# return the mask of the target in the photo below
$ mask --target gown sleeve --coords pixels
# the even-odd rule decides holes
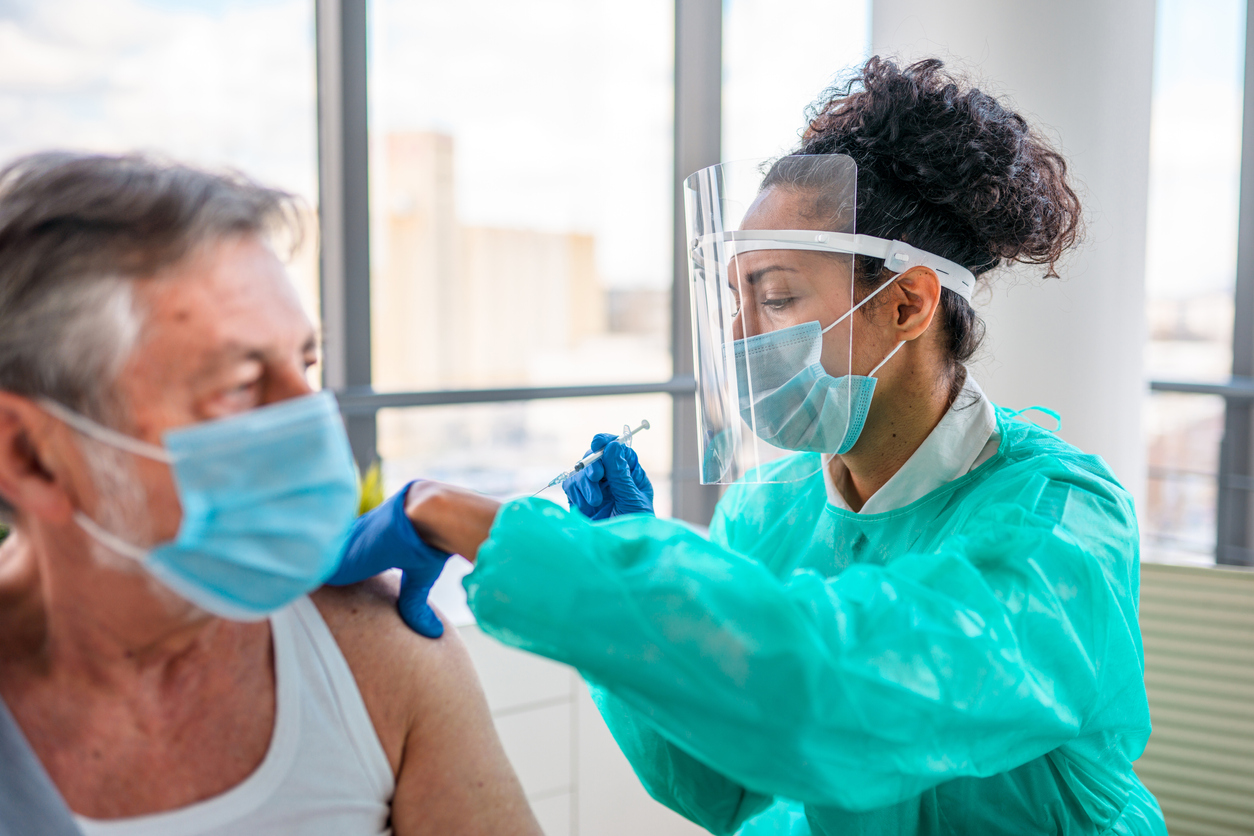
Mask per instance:
[[[505,642],[574,666],[604,692],[611,728],[654,797],[717,832],[728,832],[774,797],[858,811],[895,804],[953,777],[996,775],[1042,755],[1078,736],[1098,717],[1148,729],[1133,588],[1136,528],[1129,503],[1082,480],[1053,479],[1037,474],[1010,490],[1005,486],[969,503],[967,518],[933,550],[902,555],[887,565],[855,564],[831,579],[806,569],[778,577],[747,555],[710,541],[679,523],[635,515],[595,524],[538,499],[504,505],[466,583],[471,608],[485,631]]]

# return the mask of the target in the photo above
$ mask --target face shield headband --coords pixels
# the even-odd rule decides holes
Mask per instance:
[[[950,260],[914,247],[904,242],[857,234],[808,230],[741,230],[704,235],[692,241],[691,254],[695,266],[704,268],[707,255],[713,253],[715,259],[726,265],[737,255],[760,250],[795,250],[858,255],[882,259],[886,269],[896,276],[918,266],[928,267],[936,273],[942,286],[956,293],[969,303],[976,279],[970,270]]]

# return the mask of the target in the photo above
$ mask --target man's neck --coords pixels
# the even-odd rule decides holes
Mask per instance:
[[[210,617],[171,600],[171,592],[153,589],[143,570],[73,550],[73,532],[21,528],[0,547],[0,601],[15,607],[0,606],[0,637],[24,635],[0,654],[0,694],[61,794],[74,812],[97,818],[122,818],[172,810],[220,794],[241,783],[258,768],[268,751],[278,713],[272,639],[268,622],[238,623]]]
[[[212,642],[224,622],[201,613],[164,588],[138,565],[126,565],[127,558],[100,559],[89,552],[92,547],[72,530],[36,528],[30,531],[15,530],[0,547],[0,611],[0,634],[5,635],[4,656],[61,676],[86,677],[94,681],[142,676],[170,665]],[[56,549],[61,559],[48,559]]]
[[[914,454],[944,417],[952,402],[950,379],[942,370],[928,369],[907,373],[895,379],[892,386],[876,393],[862,433],[852,450],[833,459],[830,465],[834,483],[852,510],[859,511],[872,496],[889,481]],[[908,354],[903,360],[912,360]]]

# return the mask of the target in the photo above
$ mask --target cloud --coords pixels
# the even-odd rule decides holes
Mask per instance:
[[[127,0],[42,0],[37,7],[0,15],[0,145],[0,160],[47,147],[64,147],[102,151],[149,150],[205,165],[237,167],[260,179],[316,199],[316,78],[311,1],[303,0],[229,6],[211,11],[194,6],[160,6]]]

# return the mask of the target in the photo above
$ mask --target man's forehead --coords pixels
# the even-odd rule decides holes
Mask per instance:
[[[315,331],[304,311],[279,259],[258,239],[238,238],[208,246],[153,280],[140,282],[138,296],[145,313],[144,338],[151,348],[159,344],[182,355],[170,360],[190,360],[201,366],[207,362],[222,362],[316,345]]]

